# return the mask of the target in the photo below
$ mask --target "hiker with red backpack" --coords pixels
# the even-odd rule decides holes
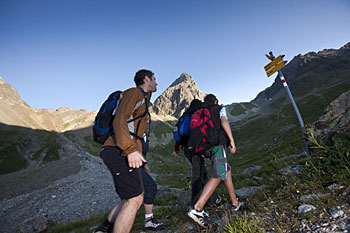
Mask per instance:
[[[97,227],[94,233],[102,233],[106,232],[121,233],[125,233],[130,232],[134,222],[136,214],[143,202],[144,196],[144,188],[139,167],[146,161],[142,154],[142,141],[147,125],[147,113],[149,117],[148,109],[151,93],[157,91],[157,84],[153,72],[146,70],[139,70],[135,75],[134,80],[137,87],[128,89],[123,92],[118,94],[116,98],[119,98],[116,105],[112,98],[116,92],[111,94],[112,97],[107,99],[106,104],[103,104],[95,120],[94,128],[94,140],[103,144],[100,155],[112,175],[116,191],[122,201],[115,205],[107,217],[104,223]],[[114,109],[112,117],[109,116],[111,108],[107,107],[113,103]],[[105,133],[108,139],[99,140],[104,133],[104,129],[107,129]],[[104,122],[110,118],[112,119],[112,126],[108,130],[109,122]]]
[[[211,159],[211,177],[205,186],[198,200],[190,209],[187,214],[192,219],[202,227],[206,229],[209,225],[207,221],[208,213],[203,210],[206,203],[222,180],[224,181],[224,185],[231,200],[230,212],[237,212],[244,203],[238,201],[235,194],[232,179],[231,168],[227,161],[226,152],[227,144],[231,153],[236,153],[236,148],[231,129],[227,119],[226,109],[222,106],[218,105],[218,101],[215,95],[209,94],[204,99],[204,103],[201,109],[197,110],[191,117],[191,122],[189,139],[187,146],[190,153],[200,155]]]
[[[188,108],[182,115],[179,119],[175,127],[173,132],[175,141],[174,150],[173,154],[176,158],[179,154],[180,148],[182,148],[185,156],[191,164],[192,168],[192,175],[191,198],[191,205],[194,205],[197,201],[205,185],[208,180],[208,174],[207,170],[205,166],[205,162],[203,157],[198,155],[193,155],[189,152],[187,148],[187,144],[189,137],[190,125],[190,121],[191,115],[203,106],[201,101],[197,99],[193,99],[190,104]],[[211,198],[211,203],[219,203],[222,198],[218,197],[217,200],[213,194]]]
[[[191,202],[193,206],[196,203],[204,187],[204,186],[208,179],[207,171],[204,165],[204,158],[200,156],[193,156],[188,152],[187,147],[187,143],[189,135],[190,125],[190,118],[192,114],[196,111],[201,108],[202,102],[197,99],[193,99],[190,104],[189,108],[185,111],[178,121],[174,134],[179,136],[174,136],[175,139],[175,143],[173,155],[176,157],[179,155],[180,147],[183,148],[184,154],[191,164],[192,166],[192,173]],[[185,127],[187,129],[181,129]]]

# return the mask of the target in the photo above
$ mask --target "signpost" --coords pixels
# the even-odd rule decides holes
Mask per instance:
[[[301,126],[306,150],[308,157],[310,153],[307,141],[305,137],[305,127],[301,116],[297,106],[292,95],[287,83],[283,75],[281,69],[286,66],[285,65],[286,61],[283,61],[283,59],[284,55],[275,58],[272,52],[269,52],[269,55],[266,54],[266,57],[272,61],[264,67],[265,70],[268,77],[269,77],[276,72],[277,72],[284,87],[287,92],[287,93],[297,115],[300,125]]]
[[[273,59],[272,58],[271,56],[265,55],[271,60],[272,60],[269,64],[267,64],[264,68],[266,72],[268,77],[270,77],[272,74],[281,69],[284,67],[285,67],[285,63],[282,58],[285,56],[278,56],[277,58]]]

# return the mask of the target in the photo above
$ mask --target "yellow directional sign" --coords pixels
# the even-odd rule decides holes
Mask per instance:
[[[272,61],[273,60],[272,57],[266,54],[265,55],[268,59]]]
[[[268,64],[264,67],[265,70],[268,77],[272,76],[271,75],[284,67],[285,67],[285,64],[282,58],[282,56],[279,56],[273,60]]]

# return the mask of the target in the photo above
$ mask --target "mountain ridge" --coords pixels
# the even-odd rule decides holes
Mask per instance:
[[[98,111],[88,112],[85,110],[74,110],[67,107],[60,107],[57,109],[39,109],[33,108],[29,105],[21,98],[16,89],[4,81],[2,77],[0,77],[0,122],[9,125],[21,126],[36,129],[44,129],[44,130],[61,132],[67,130],[87,127],[91,124],[97,112]]]
[[[86,110],[75,110],[65,107],[60,107],[57,109],[35,109],[30,106],[21,98],[16,89],[6,82],[0,76],[0,122],[10,125],[15,125],[39,129],[52,130],[60,132],[91,126],[98,111],[87,112]],[[165,120],[178,118],[189,105],[192,100],[196,98],[203,100],[205,93],[199,89],[194,79],[184,71],[167,89],[156,98],[150,109],[154,119]],[[299,54],[290,61],[282,71],[292,92],[297,88],[303,88],[295,77],[303,78],[300,73],[307,73],[307,67],[321,65],[325,64],[331,60],[340,58],[342,62],[323,68],[333,77],[332,82],[337,85],[343,81],[338,78],[337,68],[343,69],[348,63],[344,60],[350,58],[350,42],[338,49],[327,49],[317,52],[310,52],[303,55]],[[257,94],[255,98],[249,102],[253,110],[247,109],[245,116],[250,116],[261,110],[262,106],[267,106],[276,100],[285,95],[282,84],[277,76],[273,84]],[[233,108],[239,106],[245,108],[247,104],[234,102],[226,105],[230,113]],[[311,82],[320,79],[315,75],[309,75],[305,82],[309,86]],[[233,116],[229,114],[230,121],[235,121],[239,120],[244,116]]]
[[[348,69],[347,65],[350,59],[350,42],[338,49],[325,49],[316,53],[317,52],[310,52],[303,55],[299,54],[292,59],[282,70],[284,77],[287,82],[290,89],[292,93],[298,88],[302,88],[302,85],[310,85],[314,81],[320,80],[316,73],[308,74],[308,72],[318,66],[326,73],[333,77],[333,82],[340,82],[343,80],[339,80],[337,69]],[[265,89],[258,94],[251,102],[258,105],[265,105],[284,94],[283,86],[277,74],[273,84]],[[336,59],[341,58],[340,62]],[[303,82],[299,81],[303,78]],[[328,78],[327,82],[330,80]]]

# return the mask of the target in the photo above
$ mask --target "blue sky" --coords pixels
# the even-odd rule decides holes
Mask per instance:
[[[133,77],[136,71],[143,68],[149,69],[154,72],[158,82],[158,91],[153,94],[152,101],[170,86],[184,71],[192,76],[200,89],[207,93],[215,93],[221,103],[248,102],[255,98],[257,94],[273,83],[275,75],[267,78],[263,67],[269,62],[264,55],[272,50],[276,55],[285,54],[285,59],[289,61],[296,55],[328,48],[338,49],[350,41],[350,0],[296,0],[292,1],[280,0],[248,0],[244,1],[224,0],[129,0],[121,1],[91,0],[0,0],[0,76],[17,89],[21,97],[33,108],[48,108],[69,107],[75,109],[97,110],[111,91],[125,89],[134,86]]]

